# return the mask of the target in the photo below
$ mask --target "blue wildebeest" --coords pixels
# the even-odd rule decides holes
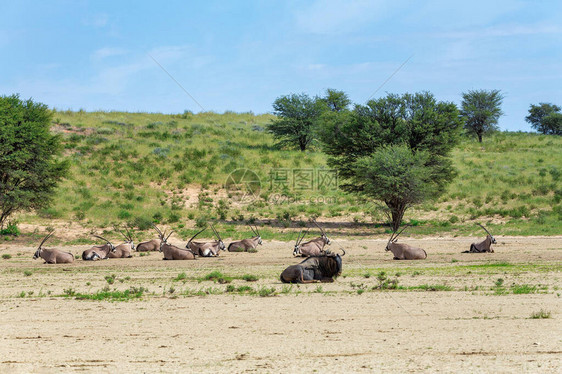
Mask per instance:
[[[327,253],[322,255],[309,257],[298,264],[287,267],[280,275],[280,280],[284,283],[303,283],[326,282],[333,282],[335,278],[342,274],[342,258],[345,254],[345,250],[342,249],[343,254]]]

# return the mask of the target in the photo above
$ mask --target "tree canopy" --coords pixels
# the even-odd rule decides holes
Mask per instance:
[[[474,133],[478,138],[479,142],[482,142],[482,138],[484,134],[497,130],[497,125],[499,117],[503,114],[501,107],[503,96],[499,90],[471,90],[462,94],[461,113],[465,122],[464,128],[470,133]]]
[[[323,112],[327,110],[326,103],[318,97],[312,98],[303,93],[301,94],[291,94],[277,98],[273,104],[274,113],[278,118],[268,125],[268,131],[271,132],[278,141],[278,145],[282,146],[293,147],[297,146],[301,151],[305,151],[314,139],[315,127]]]
[[[543,134],[562,135],[562,115],[560,112],[561,108],[559,106],[549,103],[540,103],[537,105],[530,104],[529,114],[525,119],[534,129]]]
[[[358,193],[383,202],[387,206],[393,225],[393,229],[397,229],[407,208],[428,198],[435,197],[442,193],[456,174],[448,155],[458,141],[460,129],[462,125],[456,105],[452,103],[438,102],[430,92],[399,95],[390,94],[383,98],[369,101],[365,106],[357,105],[353,111],[330,117],[320,132],[325,151],[329,156],[329,164],[338,170],[340,176],[345,182],[340,186],[345,190]]]
[[[18,95],[0,96],[0,228],[12,214],[19,211],[42,208],[48,206],[54,189],[59,181],[66,175],[68,168],[68,162],[56,159],[62,150],[59,136],[53,135],[49,132],[51,114],[46,105],[28,100],[22,101]]]

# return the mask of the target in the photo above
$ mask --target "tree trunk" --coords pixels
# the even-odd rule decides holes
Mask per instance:
[[[391,213],[392,227],[393,231],[396,232],[399,228],[401,224],[405,210],[406,210],[406,206],[404,203],[398,202],[399,203],[393,202],[385,202],[388,207],[389,208]]]
[[[477,134],[479,143],[482,143],[482,133],[479,133]]]

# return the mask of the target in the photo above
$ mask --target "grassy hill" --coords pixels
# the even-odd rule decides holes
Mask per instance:
[[[147,229],[152,221],[171,225],[183,235],[188,235],[194,227],[212,219],[220,219],[224,230],[233,236],[247,220],[274,220],[275,226],[288,226],[291,220],[306,220],[313,215],[325,222],[347,222],[349,227],[362,227],[381,234],[387,229],[380,227],[385,219],[375,204],[327,187],[318,188],[318,173],[329,173],[324,154],[313,150],[305,152],[275,149],[272,137],[264,129],[273,116],[248,113],[209,113],[174,115],[144,113],[59,111],[54,113],[52,131],[61,134],[64,140],[66,156],[71,159],[71,176],[59,186],[52,208],[17,217],[20,222],[48,225],[52,220],[79,222],[83,227],[108,227],[115,223],[131,222],[141,229]],[[474,222],[487,222],[497,234],[549,235],[562,233],[562,137],[523,133],[498,133],[479,144],[473,139],[464,139],[452,154],[459,173],[446,194],[439,199],[407,212],[405,219],[414,225],[412,233],[429,234],[441,233],[462,234],[477,232]],[[245,167],[256,173],[261,182],[260,198],[250,204],[239,203],[223,186],[230,172]],[[311,174],[314,185],[302,188]],[[274,237],[274,230],[264,229],[264,236]],[[288,177],[286,187],[280,186],[285,172]],[[282,178],[272,179],[272,169],[276,177]]]

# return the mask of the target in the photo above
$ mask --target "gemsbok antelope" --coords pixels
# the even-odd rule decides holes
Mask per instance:
[[[121,231],[116,228],[116,229],[125,239],[125,243],[116,246],[114,251],[113,251],[108,254],[108,258],[129,258],[133,257],[131,252],[135,250],[134,242],[131,234],[128,228],[126,228],[126,235]]]
[[[253,228],[250,224],[249,226],[251,229],[255,236],[251,238],[233,242],[228,246],[228,252],[247,252],[256,249],[258,245],[262,245],[262,239],[257,227]]]
[[[194,238],[206,229],[205,228],[193,236],[187,243],[186,248],[190,250],[197,255],[203,257],[214,257],[219,255],[221,250],[226,250],[226,247],[219,234],[211,223],[211,227],[217,239],[217,240],[210,242],[193,242]]]
[[[88,261],[93,261],[101,259],[107,259],[109,253],[115,251],[115,246],[111,242],[106,239],[102,237],[97,235],[93,235],[93,236],[102,240],[106,241],[107,244],[94,246],[89,249],[85,250],[82,254],[82,259]]]
[[[154,224],[153,226],[159,234],[160,242],[159,251],[163,253],[164,257],[164,260],[195,260],[195,255],[192,251],[188,249],[184,249],[170,244],[167,241],[173,232],[172,230],[166,237],[164,232],[163,234]]]
[[[57,249],[43,249],[42,246],[53,234],[55,232],[53,231],[44,238],[38,247],[33,257],[34,260],[40,257],[48,264],[73,263],[74,261],[74,255],[69,252],[64,252]]]
[[[151,240],[139,243],[136,247],[136,251],[138,252],[142,252],[159,251],[160,245],[160,240],[158,239],[153,239]]]
[[[484,226],[479,223],[476,224],[486,231],[487,235],[485,239],[481,242],[477,243],[472,243],[470,247],[470,250],[466,251],[461,252],[463,253],[481,253],[488,252],[493,253],[494,251],[491,247],[492,244],[497,244],[496,240],[491,234]]]
[[[338,277],[342,271],[342,258],[345,254],[345,250],[342,249],[343,254],[327,253],[322,255],[309,257],[298,264],[287,267],[280,275],[280,280],[284,283],[302,283],[325,282],[334,282],[334,278]]]
[[[321,230],[321,236],[301,244],[302,240],[304,236],[300,240],[295,247],[293,253],[294,256],[300,256],[304,257],[321,255],[325,253],[324,248],[325,245],[331,245],[331,240],[327,236],[325,232],[318,224],[315,220],[311,221]]]
[[[410,225],[406,225],[399,233],[393,232],[386,246],[385,251],[391,251],[394,256],[393,260],[412,260],[427,259],[427,252],[423,249],[400,243],[396,243],[398,236]]]

